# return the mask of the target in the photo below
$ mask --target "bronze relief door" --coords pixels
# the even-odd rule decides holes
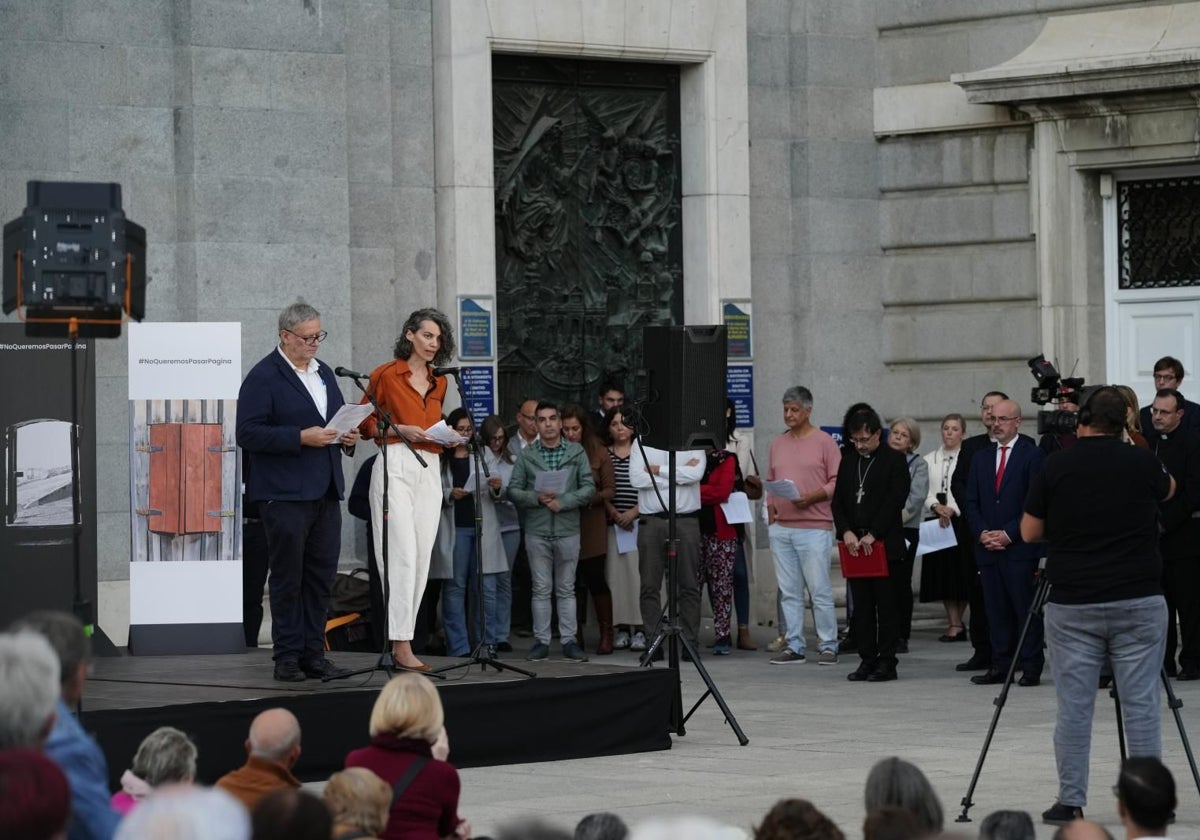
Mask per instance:
[[[677,66],[497,55],[493,57],[493,97],[497,313],[499,375],[498,406],[507,420],[523,396],[577,402],[593,409],[600,382],[622,383],[632,397],[640,391],[641,328],[682,322],[682,253],[679,136],[679,74]]]

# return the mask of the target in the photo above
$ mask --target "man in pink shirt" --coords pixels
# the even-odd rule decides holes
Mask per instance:
[[[815,627],[819,641],[819,665],[832,665],[838,662],[837,624],[829,572],[833,543],[833,518],[830,504],[841,459],[840,450],[832,437],[811,424],[812,394],[806,387],[793,386],[783,394],[784,421],[789,429],[775,438],[771,445],[767,475],[768,481],[790,479],[800,496],[794,500],[770,493],[767,500],[770,543],[781,597],[781,606],[787,630],[787,646],[769,661],[773,664],[805,663],[804,612],[804,588],[808,588],[812,601]]]

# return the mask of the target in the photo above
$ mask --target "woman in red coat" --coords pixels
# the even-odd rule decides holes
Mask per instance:
[[[427,678],[414,673],[403,673],[389,681],[376,701],[370,719],[371,745],[348,753],[345,767],[364,767],[373,771],[394,789],[403,777],[408,780],[399,796],[394,796],[383,836],[383,840],[431,840],[456,835],[462,838],[470,837],[470,824],[456,815],[461,783],[456,768],[433,755],[433,747],[443,730],[444,714],[438,693]]]

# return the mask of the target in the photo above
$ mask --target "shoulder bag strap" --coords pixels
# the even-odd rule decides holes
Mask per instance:
[[[428,762],[429,758],[425,756],[418,756],[408,767],[405,772],[395,784],[393,788],[393,804],[398,801],[414,779]]]

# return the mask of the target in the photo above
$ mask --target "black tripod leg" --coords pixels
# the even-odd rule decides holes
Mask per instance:
[[[1183,704],[1175,694],[1169,678],[1164,668],[1160,674],[1168,699],[1168,706],[1174,717],[1181,739],[1197,791],[1200,792],[1200,776],[1192,749],[1186,731],[1184,727],[1180,710]]]
[[[1040,613],[1049,592],[1049,583],[1043,576],[1039,581],[1035,594],[1018,640],[1015,645],[1012,658],[1000,693],[993,701],[995,708],[981,751],[977,760],[969,786],[961,802],[962,810],[955,822],[971,822],[968,812],[973,805],[972,797],[980,776],[985,759],[1004,707],[1013,681],[1019,653],[1022,648],[1033,618]]]
[[[1109,693],[1114,702],[1120,758],[1123,763],[1127,757],[1127,750],[1123,717],[1117,684],[1114,677],[1114,681]]]
[[[749,740],[740,727],[735,717],[700,660],[698,653],[687,638],[680,633],[679,638],[685,650],[691,658],[692,663],[706,685],[706,691],[683,718],[680,723],[680,729],[710,694],[715,699],[727,723],[734,732],[741,746],[747,745]]]

